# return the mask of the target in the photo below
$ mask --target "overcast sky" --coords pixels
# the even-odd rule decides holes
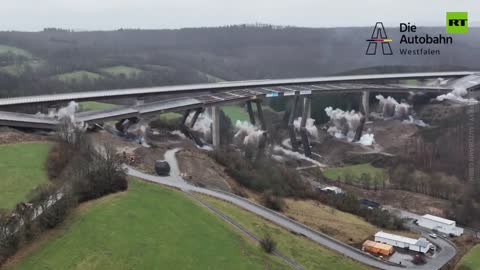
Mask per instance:
[[[370,26],[377,21],[381,21],[390,26],[406,21],[422,25],[445,25],[445,11],[469,11],[469,22],[480,22],[480,2],[476,0],[317,0],[240,0],[236,1],[226,0],[172,0],[168,1],[160,0],[2,0],[0,8],[0,30],[12,30],[35,31],[41,30],[46,27],[55,27],[80,30],[108,30],[122,28],[146,28],[151,29],[214,26],[260,22],[278,25],[288,25],[314,27],[355,26]]]

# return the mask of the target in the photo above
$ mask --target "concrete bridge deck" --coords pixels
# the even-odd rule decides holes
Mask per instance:
[[[33,104],[45,102],[70,101],[77,101],[102,97],[117,97],[123,95],[142,95],[148,92],[152,93],[193,91],[188,97],[174,98],[143,104],[98,111],[83,112],[75,114],[75,120],[79,122],[92,123],[113,120],[127,119],[133,117],[145,117],[167,112],[177,112],[189,109],[202,108],[268,97],[289,96],[304,96],[319,93],[323,94],[334,93],[362,93],[366,92],[405,93],[410,92],[444,94],[459,88],[464,89],[478,88],[480,84],[480,75],[469,72],[451,72],[447,73],[421,73],[330,77],[299,79],[255,81],[234,82],[162,87],[117,90],[64,94],[0,99],[0,107],[25,104]],[[53,129],[58,124],[58,120],[42,116],[20,113],[4,112],[0,111],[0,125],[49,129]],[[385,83],[385,80],[393,80],[417,78],[440,78],[440,77],[452,79],[440,86],[419,86],[389,83]],[[249,85],[257,87],[244,87]],[[204,90],[215,90],[210,92]],[[199,93],[194,91],[203,91]]]
[[[474,74],[476,72],[464,71],[459,72],[439,72],[417,73],[384,74],[368,75],[336,76],[309,78],[278,79],[266,80],[242,81],[200,84],[152,87],[144,88],[123,89],[57,94],[21,97],[6,98],[0,99],[0,106],[7,106],[25,104],[33,104],[67,102],[72,100],[79,101],[95,100],[112,98],[155,95],[162,94],[193,94],[206,91],[211,92],[219,92],[238,89],[250,89],[250,88],[299,86],[315,85],[322,86],[328,84],[348,83],[355,84],[359,83],[370,84],[385,84],[395,82],[399,80],[416,79],[449,78],[459,78]]]

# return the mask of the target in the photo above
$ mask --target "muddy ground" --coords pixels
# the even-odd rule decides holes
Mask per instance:
[[[51,140],[53,136],[52,134],[46,133],[42,133],[28,132],[6,127],[0,127],[0,144],[9,144],[23,142],[40,141]]]
[[[150,148],[144,147],[136,142],[124,139],[104,131],[89,134],[98,142],[107,144],[116,148],[119,153],[125,152],[128,157],[133,157],[134,161],[131,165],[147,173],[155,174],[154,165],[156,160],[163,160],[165,152],[171,149],[178,148],[182,149],[176,154],[180,171],[186,180],[195,185],[228,191],[239,189],[238,184],[225,173],[225,168],[212,160],[209,156],[207,150],[200,149],[195,146],[193,142],[180,136],[173,136],[169,133],[164,136],[156,135],[149,138]]]

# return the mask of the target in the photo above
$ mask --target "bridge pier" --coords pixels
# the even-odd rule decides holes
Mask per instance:
[[[367,117],[366,116],[362,116],[360,120],[360,124],[355,132],[355,135],[353,140],[354,142],[358,142],[362,136],[363,131],[365,123],[367,119]]]
[[[311,150],[307,131],[306,126],[307,121],[310,116],[309,115],[311,104],[311,98],[308,96],[304,96],[303,100],[302,119],[301,118],[300,132],[304,151],[304,155],[308,157],[311,157]]]
[[[300,130],[300,135],[304,153],[305,156],[310,157],[311,153],[310,145],[307,128],[306,127],[307,121],[311,116],[311,96],[303,96],[303,103],[301,107],[302,111],[301,115]],[[292,150],[298,152],[299,150],[299,143],[297,140],[294,123],[297,113],[298,108],[299,106],[300,96],[296,95],[294,99],[291,104],[291,108],[289,117],[288,122],[288,127],[290,139]]]
[[[199,116],[204,110],[203,108],[197,108],[195,111],[195,112],[190,123],[190,128],[192,128],[192,130]]]
[[[48,106],[47,110],[47,114],[48,116],[52,116],[56,114],[55,113],[57,112],[57,107],[55,106]]]
[[[246,103],[247,107],[247,111],[249,115],[250,121],[251,124],[254,125],[256,124],[256,121],[252,106],[252,102],[251,101],[247,101]]]
[[[135,100],[135,104],[134,104],[135,106],[142,105],[145,103],[145,98],[143,97],[137,97]]]
[[[199,116],[199,115],[203,110],[203,108],[197,108],[189,124],[186,123],[189,116],[191,112],[191,109],[187,109],[184,113],[181,122],[180,127],[180,131],[188,138],[189,138],[195,142],[198,146],[202,147],[204,144],[191,130],[194,126]]]
[[[370,103],[369,105],[370,97],[370,91],[363,91],[362,94],[362,103],[361,110],[364,115],[367,119],[367,121],[369,116],[370,110]]]
[[[218,106],[215,106],[211,107],[212,127],[212,143],[214,147],[220,146],[220,109]]]
[[[123,133],[133,124],[139,123],[140,119],[136,117],[132,117],[132,118],[123,119],[119,121],[115,124],[115,128],[119,131]]]
[[[288,121],[288,126],[290,138],[290,140],[293,151],[298,151],[298,144],[295,131],[294,122],[297,110],[297,108],[299,100],[299,96],[297,94],[292,101],[291,109]]]
[[[258,120],[260,121],[260,126],[263,131],[266,131],[267,129],[266,122],[264,116],[262,107],[261,102],[263,102],[259,99],[257,99],[255,100],[257,111]]]
[[[256,125],[256,118],[253,109],[252,103],[255,103],[257,111],[257,118],[260,123],[260,128],[264,131],[268,130],[267,129],[266,121],[265,120],[261,103],[262,103],[262,100],[258,99],[254,99],[256,100],[250,100],[246,102],[247,107],[247,111],[249,115],[251,125]]]

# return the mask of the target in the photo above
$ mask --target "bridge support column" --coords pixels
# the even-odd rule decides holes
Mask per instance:
[[[54,106],[49,106],[47,109],[47,113],[49,116],[53,116],[57,111],[57,108]]]
[[[362,135],[365,123],[367,118],[366,116],[362,116],[360,120],[360,124],[355,132],[355,135],[353,140],[354,142],[358,142],[360,139]]]
[[[212,127],[212,143],[214,147],[220,146],[220,109],[218,106],[215,106],[211,107]]]
[[[246,103],[247,107],[248,115],[249,113],[250,123],[253,125],[257,124],[256,123],[255,117],[252,106],[252,101],[247,101]]]
[[[145,103],[145,99],[142,97],[137,97],[135,101],[135,106],[142,105]]]
[[[267,129],[265,120],[262,107],[261,104],[261,100],[257,99],[258,100],[255,100],[257,111],[258,118],[260,122],[261,128],[264,131],[268,130]]]
[[[293,152],[294,151],[298,151],[298,143],[296,137],[295,129],[294,125],[294,121],[296,116],[298,102],[299,100],[299,95],[295,96],[293,100],[292,99],[292,104],[290,113],[288,121],[288,126],[290,138],[290,140]]]
[[[186,123],[191,111],[191,109],[187,109],[184,113],[180,126],[180,129],[183,134],[188,138],[189,138],[195,142],[198,146],[202,147],[204,144],[191,130],[194,126],[197,120],[199,115],[203,110],[202,108],[195,109],[195,113],[189,124]]]
[[[367,119],[368,121],[369,114],[370,112],[369,107],[370,103],[369,105],[370,95],[370,91],[363,91],[362,96],[362,103],[361,110],[364,115]]]
[[[197,109],[196,109],[194,114],[190,123],[190,128],[193,128],[199,116],[204,110],[203,108],[199,108]]]
[[[181,123],[182,125],[186,125],[186,123],[187,119],[190,114],[191,110],[189,109],[188,109],[184,112]]]
[[[302,144],[304,149],[304,153],[306,157],[311,157],[311,151],[310,146],[307,129],[306,128],[307,119],[309,118],[308,113],[310,111],[311,101],[310,97],[304,95],[303,102],[302,118],[301,120],[300,131],[302,140]]]
[[[135,117],[130,117],[132,118],[123,119],[119,121],[115,124],[115,128],[119,131],[123,133],[125,133],[131,125],[138,123],[140,120],[139,118]]]

